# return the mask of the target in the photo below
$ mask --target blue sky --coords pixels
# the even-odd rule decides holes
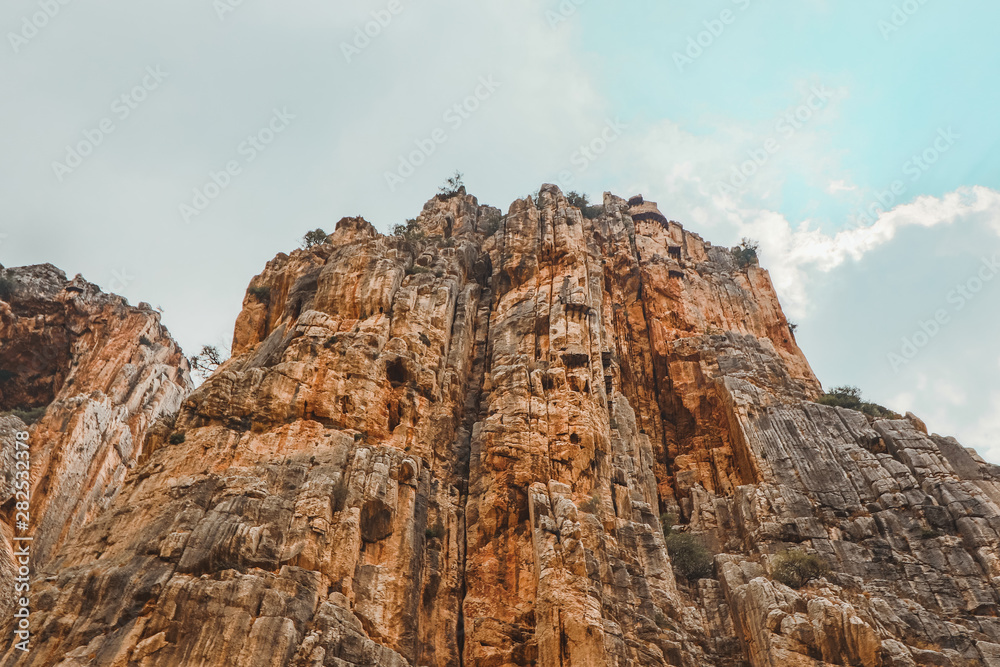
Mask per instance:
[[[453,169],[463,170],[471,193],[498,207],[570,174],[569,189],[646,195],[671,217],[715,244],[731,245],[746,235],[756,239],[802,346],[824,385],[857,384],[869,398],[920,415],[933,431],[954,436],[1000,463],[1000,350],[996,348],[1000,280],[988,280],[958,309],[953,291],[976,280],[983,260],[1000,251],[1000,182],[997,5],[988,3],[720,0],[698,3],[510,0],[500,3],[360,1],[347,7],[311,0],[282,3],[179,0],[162,6],[121,0],[63,5],[35,31],[26,26],[48,2],[10,0],[0,12],[0,81],[6,102],[0,109],[0,262],[8,266],[48,261],[130,298],[164,307],[164,321],[188,352],[228,340],[248,280],[276,253],[294,248],[304,230],[332,226],[341,216],[363,214],[383,230],[414,215]],[[388,187],[386,173],[437,131],[443,139],[404,182]],[[110,122],[113,128],[70,173],[58,173],[68,150]],[[621,128],[602,154],[581,162],[579,151],[610,125]],[[181,214],[211,183],[213,174],[227,183],[197,216]],[[921,345],[907,362],[894,368],[889,358],[916,336]],[[281,127],[260,150],[247,150],[247,136],[267,134],[276,117]],[[449,109],[479,91],[481,99],[457,121]],[[947,321],[927,337],[922,326],[943,310]],[[377,17],[383,19],[366,44],[355,39]],[[732,173],[749,165],[752,175],[737,184]],[[886,205],[859,219],[881,196]],[[915,163],[926,151],[934,164]]]

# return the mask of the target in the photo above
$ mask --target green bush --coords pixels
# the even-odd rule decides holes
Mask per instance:
[[[750,266],[758,263],[758,259],[759,243],[748,238],[744,237],[739,245],[732,248],[731,251],[736,262],[740,269],[745,269]]]
[[[713,557],[700,539],[688,533],[672,533],[666,536],[666,545],[671,559],[674,572],[691,581],[711,576],[713,570]]]
[[[186,438],[185,433],[180,431],[176,431],[171,433],[168,439],[168,443],[172,445],[176,445],[185,442]]]
[[[826,564],[818,556],[795,549],[780,552],[774,560],[772,575],[774,579],[792,588],[800,588],[810,581],[824,575],[828,570]]]
[[[7,413],[18,418],[27,425],[31,425],[38,421],[46,412],[46,406],[32,407],[34,408],[24,407],[17,407],[12,409]]]
[[[302,247],[306,249],[326,243],[328,241],[329,235],[323,230],[319,228],[308,232],[303,236],[302,243]]]
[[[405,224],[395,225],[393,229],[393,234],[397,237],[409,242],[417,241],[423,239],[425,235],[423,231],[419,228],[417,219],[408,219]]]
[[[4,276],[0,278],[0,299],[7,301],[13,296],[17,285],[16,281]]]
[[[663,532],[665,538],[669,537],[673,532],[673,528],[676,523],[677,517],[672,513],[667,512],[660,515],[660,519]]]
[[[940,532],[934,529],[930,528],[924,528],[921,532],[920,537],[925,540],[940,537]]]
[[[566,195],[567,200],[570,205],[582,210],[588,207],[590,203],[587,195],[578,193],[574,191],[570,191]]]
[[[142,334],[139,339],[139,344],[148,347],[153,347],[153,342],[149,338]]]
[[[592,205],[581,210],[585,218],[590,219],[594,219],[599,217],[603,213],[604,209],[603,205]]]
[[[425,531],[425,537],[428,539],[439,539],[444,537],[445,533],[444,527],[440,522],[432,527],[428,527]]]
[[[248,288],[248,294],[261,303],[268,303],[270,296],[270,288],[266,286],[257,286]]]
[[[407,276],[411,275],[420,274],[430,273],[431,271],[429,268],[414,264],[405,271]]]
[[[818,398],[816,402],[823,405],[838,407],[859,411],[870,417],[878,419],[901,419],[899,414],[878,404],[864,401],[860,389],[853,386],[841,386],[835,387]]]

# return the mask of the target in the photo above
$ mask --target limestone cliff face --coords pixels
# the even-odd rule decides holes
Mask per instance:
[[[0,418],[4,463],[0,479],[0,567],[6,575],[11,564],[10,541],[15,515],[13,447],[14,432],[28,429],[20,418],[33,411],[37,420],[31,428],[31,522],[33,565],[42,569],[63,544],[89,522],[111,506],[128,471],[135,467],[150,428],[162,416],[175,414],[183,397],[192,387],[183,354],[159,323],[159,314],[145,304],[132,308],[120,297],[106,294],[80,277],[71,280],[50,264],[3,270],[8,292],[0,302],[0,411],[15,411]],[[0,614],[6,617],[13,586],[0,587]]]
[[[234,332],[233,357],[184,401],[169,425],[148,430],[138,462],[104,511],[92,512],[70,538],[55,542],[34,580],[36,644],[27,656],[8,650],[1,665],[589,666],[1000,665],[999,562],[1000,472],[951,439],[927,434],[916,419],[870,421],[859,413],[812,403],[821,389],[789,330],[766,272],[670,222],[650,202],[605,195],[601,215],[588,219],[551,185],[536,198],[513,202],[506,216],[465,194],[430,200],[410,233],[386,238],[361,218],[344,218],[326,244],[276,257],[251,283]],[[688,581],[668,553],[662,521],[668,516],[715,553],[710,576]],[[775,579],[780,555],[791,547],[823,560],[826,574],[795,590]]]

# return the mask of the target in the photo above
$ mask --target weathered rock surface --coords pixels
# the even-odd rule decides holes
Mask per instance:
[[[5,269],[2,276],[10,292],[0,302],[0,412],[14,411],[14,415],[0,417],[3,466],[0,473],[0,569],[5,576],[0,592],[0,618],[8,618],[13,586],[6,585],[15,515],[13,434],[28,428],[18,415],[35,420],[30,436],[32,565],[41,569],[70,537],[112,505],[127,472],[135,466],[150,430],[159,417],[175,415],[183,398],[192,388],[186,359],[159,321],[159,314],[148,306],[131,307],[119,296],[106,294],[78,276],[71,281],[51,264]]]
[[[34,579],[33,650],[2,654],[1,665],[294,665],[298,666],[735,665],[1000,665],[1000,471],[951,439],[929,434],[917,418],[871,422],[859,413],[812,403],[821,390],[788,326],[766,272],[666,220],[653,203],[605,195],[602,214],[588,219],[551,185],[536,198],[516,201],[505,216],[464,194],[429,201],[411,232],[386,238],[359,217],[342,219],[327,244],[278,256],[252,281],[234,331],[233,356],[185,400],[170,424],[147,430],[137,463],[108,501],[53,541]],[[668,515],[715,552],[712,576],[689,582],[668,555],[662,521]],[[796,590],[774,576],[783,551],[793,548],[819,557],[828,571]],[[44,395],[43,381],[23,379],[19,391]]]

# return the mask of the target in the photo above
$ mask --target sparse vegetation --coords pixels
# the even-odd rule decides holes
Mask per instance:
[[[177,445],[182,443],[186,441],[186,436],[184,432],[180,431],[175,431],[169,435],[168,439],[168,443],[172,445]]]
[[[5,276],[0,276],[0,299],[7,301],[13,296],[17,285],[17,282]]]
[[[319,228],[308,232],[303,236],[302,243],[302,248],[308,249],[318,245],[322,245],[328,241],[329,235],[323,230]]]
[[[677,517],[672,513],[667,512],[660,515],[660,519],[663,532],[665,538],[669,537],[673,532],[673,528],[676,523]]]
[[[569,203],[580,210],[585,218],[592,219],[597,218],[603,211],[603,205],[591,205],[588,196],[571,190],[566,196]]]
[[[397,237],[409,242],[418,241],[423,239],[425,235],[418,225],[418,219],[408,219],[405,224],[395,225],[393,229],[393,234]]]
[[[256,286],[248,288],[248,294],[261,303],[268,303],[270,298],[270,288],[266,286]]]
[[[13,372],[6,369],[0,369],[0,383],[4,383],[9,381],[17,377],[17,374]]]
[[[139,344],[148,347],[153,347],[153,342],[149,338],[142,334],[139,339]]]
[[[425,531],[425,537],[428,539],[440,539],[444,537],[445,533],[444,527],[441,523],[437,523],[432,527],[428,527]]]
[[[429,268],[414,264],[406,270],[406,276],[412,275],[430,273],[431,271]]]
[[[192,357],[190,361],[192,369],[202,377],[206,378],[212,374],[224,360],[222,353],[214,346],[207,345],[202,347],[200,353]]]
[[[431,346],[431,341],[425,332],[420,332],[418,336],[422,344],[426,346]]]
[[[932,539],[940,537],[941,533],[933,528],[924,528],[921,532],[920,537],[924,540]]]
[[[672,533],[666,537],[666,544],[671,560],[674,572],[691,581],[711,576],[714,567],[712,556],[700,539],[689,533]]]
[[[744,237],[739,245],[732,248],[731,251],[737,264],[740,269],[745,269],[758,263],[758,259],[759,243],[751,239]]]
[[[570,205],[580,209],[584,209],[590,205],[590,203],[587,195],[579,193],[575,191],[569,191],[566,195],[567,200]]]
[[[492,236],[499,228],[503,218],[498,210],[490,209],[483,217],[481,230],[486,237]]]
[[[870,417],[877,419],[901,419],[899,414],[881,405],[863,400],[862,392],[855,386],[840,386],[835,387],[818,398],[816,402],[823,405],[838,407],[859,411]]]
[[[46,412],[46,406],[40,406],[36,407],[16,407],[5,413],[18,418],[27,425],[31,425],[38,421]]]
[[[792,322],[788,322],[788,327],[791,333],[794,334],[797,330],[799,325],[796,323]]]
[[[439,188],[439,197],[443,199],[447,199],[462,193],[464,189],[463,174],[456,170],[453,176],[449,177],[444,185]]]
[[[791,549],[779,553],[774,560],[772,576],[776,580],[792,588],[800,588],[812,580],[822,577],[828,570],[827,566],[818,556],[795,549]]]

